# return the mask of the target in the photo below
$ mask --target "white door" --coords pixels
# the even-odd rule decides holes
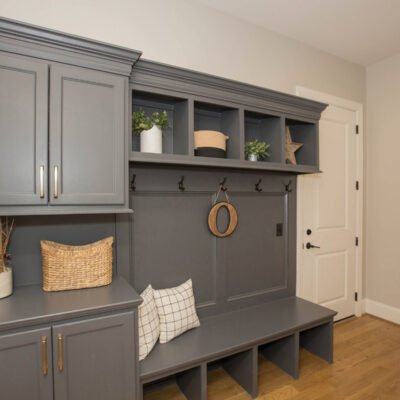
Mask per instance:
[[[332,309],[338,312],[336,320],[344,318],[355,314],[356,270],[356,245],[357,191],[356,187],[357,175],[357,156],[356,111],[351,110],[334,105],[329,105],[322,115],[319,128],[320,148],[320,166],[321,174],[308,175],[300,178],[300,196],[299,251],[300,258],[298,295],[304,298]]]

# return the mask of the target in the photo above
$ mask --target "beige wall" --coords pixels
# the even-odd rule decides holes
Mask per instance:
[[[300,43],[187,0],[0,0],[0,16],[19,20],[143,51],[144,58],[214,74],[294,94],[296,85],[300,85],[360,102],[365,101],[365,77],[364,68],[314,49]]]
[[[367,68],[367,158],[368,162],[367,173],[367,197],[368,201],[367,218],[367,298],[395,307],[400,308],[400,171],[399,162],[400,134],[400,54]]]

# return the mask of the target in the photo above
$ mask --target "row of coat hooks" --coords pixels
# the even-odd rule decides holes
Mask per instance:
[[[227,179],[225,176],[220,182],[219,186],[221,191],[225,192],[228,190],[226,186]],[[185,191],[186,189],[184,185],[185,176],[181,176],[181,178],[178,183],[178,187],[181,192]],[[262,179],[260,178],[255,184],[255,190],[259,193],[263,191],[261,187]],[[133,174],[131,182],[131,191],[135,191],[136,189],[136,174]],[[284,184],[286,194],[292,192],[291,186],[292,182],[291,180],[286,184]]]

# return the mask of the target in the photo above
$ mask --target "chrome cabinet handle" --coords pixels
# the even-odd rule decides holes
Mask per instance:
[[[44,198],[44,165],[40,165],[40,198]]]
[[[58,344],[59,356],[58,367],[60,372],[64,371],[63,370],[63,350],[62,335],[60,332],[58,335]]]
[[[54,166],[54,198],[57,199],[58,197],[58,166]]]
[[[42,345],[43,363],[43,375],[45,375],[46,376],[48,371],[47,362],[47,340],[46,336],[43,336],[42,339]]]

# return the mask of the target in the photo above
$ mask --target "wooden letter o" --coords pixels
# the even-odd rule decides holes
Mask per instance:
[[[231,203],[225,202],[219,202],[212,207],[209,213],[208,220],[208,225],[211,232],[216,236],[221,238],[226,237],[232,234],[236,228],[238,221],[237,213],[235,207],[230,204]],[[224,233],[219,232],[217,225],[217,217],[220,207],[226,207],[229,213],[229,225],[227,229]]]

